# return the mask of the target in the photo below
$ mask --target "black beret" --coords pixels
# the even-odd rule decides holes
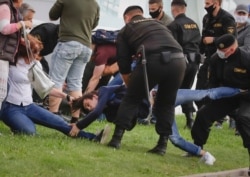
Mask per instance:
[[[43,47],[45,47],[41,50],[40,55],[43,56],[47,55],[51,53],[52,53],[57,43],[58,37],[59,26],[58,24],[48,23],[42,23],[31,30],[30,33],[32,35],[38,37],[39,40],[43,43]]]
[[[143,12],[143,10],[140,6],[136,5],[132,5],[134,6],[130,6],[126,8],[123,14],[123,16],[132,10],[136,10],[137,9],[141,10],[142,14]]]
[[[235,36],[234,36],[231,34],[225,34],[219,37],[215,40],[215,44],[218,49],[224,49],[230,47],[233,43],[234,45],[235,40],[236,40]]]
[[[187,6],[186,2],[184,1],[186,0],[173,0],[171,4],[171,6],[176,5],[182,5]]]

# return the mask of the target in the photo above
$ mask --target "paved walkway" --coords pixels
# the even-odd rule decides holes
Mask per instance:
[[[192,175],[186,176],[182,176],[185,177],[249,177],[247,173],[248,173],[248,168],[240,168],[242,169],[237,169],[226,171],[219,172],[207,173]]]

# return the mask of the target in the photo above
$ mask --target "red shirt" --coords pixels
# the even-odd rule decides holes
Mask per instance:
[[[114,44],[97,44],[95,50],[93,54],[92,59],[94,62],[96,66],[103,65],[103,64],[108,65],[110,65],[116,62],[117,61],[116,54],[116,45]]]

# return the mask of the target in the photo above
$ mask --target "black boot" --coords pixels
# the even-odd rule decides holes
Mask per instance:
[[[185,113],[186,119],[186,124],[185,128],[192,129],[193,123],[194,123],[193,114],[192,112],[188,112],[190,113]]]
[[[164,155],[166,152],[168,137],[169,136],[166,136],[160,135],[157,145],[152,149],[147,152],[152,153],[154,153],[160,155]]]
[[[108,144],[108,146],[113,147],[117,149],[118,149],[120,148],[121,140],[125,131],[124,129],[117,126],[116,125],[114,132],[114,133],[111,140]]]

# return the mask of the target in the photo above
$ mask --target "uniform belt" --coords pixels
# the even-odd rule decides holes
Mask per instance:
[[[180,52],[175,52],[177,53],[171,53],[170,56],[171,59],[180,58],[184,58],[185,57],[184,53]],[[152,53],[148,55],[150,56],[160,56],[161,54],[161,52],[156,52],[158,53]]]
[[[181,52],[177,52],[179,53],[171,53],[170,57],[171,59],[180,58],[184,58],[185,57],[183,53]]]

